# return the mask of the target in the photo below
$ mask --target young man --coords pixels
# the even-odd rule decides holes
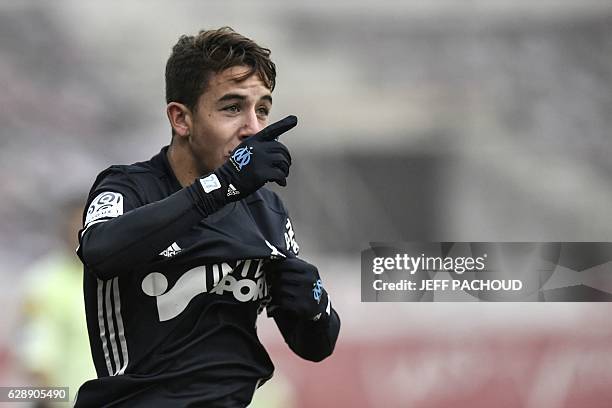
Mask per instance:
[[[172,142],[150,160],[126,166],[112,166],[99,174],[89,194],[78,253],[85,266],[84,286],[88,331],[98,378],[81,385],[75,406],[178,407],[243,407],[249,404],[256,388],[272,376],[273,365],[256,333],[256,317],[266,306],[292,351],[306,359],[317,362],[332,354],[340,326],[339,317],[330,304],[316,267],[296,257],[299,249],[287,211],[278,196],[262,186],[271,181],[285,186],[292,157],[278,138],[298,123],[293,115],[266,127],[277,73],[268,50],[226,27],[179,38],[166,65],[167,114],[172,128]]]

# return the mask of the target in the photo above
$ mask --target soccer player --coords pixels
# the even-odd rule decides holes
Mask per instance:
[[[103,406],[124,407],[247,407],[257,387],[272,376],[274,366],[257,336],[256,318],[266,308],[293,352],[310,361],[321,361],[333,352],[340,326],[339,316],[333,309],[316,267],[297,257],[299,249],[288,213],[280,198],[263,186],[271,181],[285,187],[291,161],[289,151],[281,141],[298,122],[293,115],[268,126],[276,73],[269,50],[226,27],[179,38],[166,64],[167,115],[172,129],[172,142],[147,162],[112,166],[100,173],[91,188],[79,237],[78,254],[84,265],[84,296],[90,344],[98,377],[80,386],[75,407]]]

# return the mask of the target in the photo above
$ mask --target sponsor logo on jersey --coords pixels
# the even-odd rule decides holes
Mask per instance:
[[[230,160],[236,169],[239,171],[250,162],[252,153],[252,147],[247,146],[240,148],[235,151],[230,158]]]
[[[86,226],[95,221],[103,219],[113,218],[123,214],[123,195],[116,192],[103,192],[98,195],[90,204],[87,211],[85,225]]]
[[[250,268],[251,260],[244,261],[240,278],[232,274],[226,275],[210,292],[218,295],[222,295],[227,292],[233,294],[234,298],[241,302],[256,301],[264,298],[268,295],[268,290],[262,268],[263,260],[257,260],[253,277],[248,278]]]
[[[176,282],[172,288],[168,289],[168,280],[164,274],[157,272],[151,273],[145,276],[141,284],[142,291],[148,296],[155,297],[160,321],[170,320],[181,314],[195,297],[202,294],[215,295],[230,295],[240,302],[260,301],[268,296],[268,289],[262,268],[263,260],[246,260],[239,262],[234,268],[227,263],[204,265],[193,268],[184,273]]]
[[[176,242],[174,242],[166,249],[159,254],[161,255],[168,258],[172,257],[178,253],[182,250]]]

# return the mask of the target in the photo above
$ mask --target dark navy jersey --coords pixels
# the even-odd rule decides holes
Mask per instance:
[[[85,304],[91,349],[98,377],[83,384],[78,393],[77,406],[247,406],[257,386],[273,376],[273,364],[257,336],[256,318],[271,300],[262,266],[271,259],[296,256],[299,250],[286,209],[278,196],[264,187],[242,200],[230,203],[195,224],[183,235],[168,238],[167,247],[151,259],[136,265],[118,265],[112,278],[104,278],[90,265],[85,264],[84,283]],[[81,238],[104,223],[126,214],[135,209],[163,199],[182,189],[167,162],[166,147],[149,161],[126,166],[112,166],[98,176],[89,194]]]

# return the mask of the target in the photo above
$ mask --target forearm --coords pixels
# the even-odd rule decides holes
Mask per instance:
[[[340,328],[340,320],[338,315],[332,307],[328,316],[325,312],[318,321],[298,319],[293,313],[280,310],[277,310],[274,318],[284,338],[291,350],[301,357],[307,360],[317,362],[321,361],[332,354],[337,340]]]
[[[221,207],[210,195],[203,192],[197,181],[192,186],[183,189],[160,201],[139,207],[113,219],[93,225],[86,229],[82,237],[78,253],[82,261],[101,279],[109,279],[125,271],[151,260],[179,237],[208,215]]]

